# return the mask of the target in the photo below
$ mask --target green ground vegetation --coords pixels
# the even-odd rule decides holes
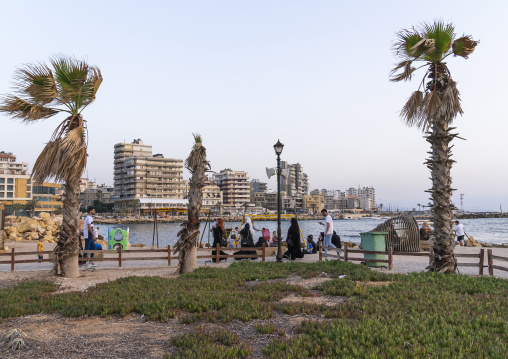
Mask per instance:
[[[227,269],[207,267],[174,279],[155,277],[130,277],[99,285],[84,292],[55,294],[57,287],[51,282],[23,282],[15,286],[0,290],[0,319],[44,312],[55,312],[74,317],[86,315],[106,316],[113,314],[124,316],[132,312],[143,314],[150,320],[165,321],[175,317],[183,324],[203,322],[226,323],[236,319],[246,322],[257,319],[256,326],[257,335],[271,335],[271,341],[263,350],[264,354],[272,358],[339,357],[395,358],[400,357],[435,358],[506,358],[508,346],[508,281],[491,277],[474,277],[425,273],[397,275],[373,271],[360,265],[335,261],[311,263],[258,263],[248,261],[233,264]],[[172,339],[172,344],[176,349],[170,357],[217,357],[219,351],[224,358],[249,356],[249,347],[231,333],[221,330],[211,333],[192,332]],[[310,319],[299,324],[297,336],[287,337],[283,329],[263,321],[282,313],[292,315],[308,314]],[[297,303],[280,303],[280,299],[290,294],[302,296],[339,296],[348,298],[345,302],[334,306]],[[294,284],[294,275],[311,279],[324,273],[332,279],[309,289]],[[195,342],[205,343],[196,353]],[[293,277],[291,284],[282,279]]]

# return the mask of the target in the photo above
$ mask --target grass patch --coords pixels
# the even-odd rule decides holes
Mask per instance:
[[[218,358],[222,359],[245,358],[250,354],[251,350],[248,346],[240,342],[236,335],[224,330],[217,330],[209,333],[190,333],[175,337],[171,341],[172,345],[177,348],[176,353],[163,355],[163,359],[176,358]]]
[[[203,321],[222,323],[236,319],[246,322],[257,319],[269,319],[279,313],[291,315],[308,315],[316,320],[304,321],[298,328],[298,334],[290,339],[276,337],[263,349],[266,356],[277,358],[334,357],[350,357],[383,358],[388,357],[435,358],[505,358],[508,345],[508,281],[491,277],[474,277],[420,273],[397,275],[375,272],[364,266],[334,261],[311,263],[258,263],[245,261],[231,265],[228,269],[212,268],[200,268],[193,273],[170,279],[155,277],[131,277],[100,285],[85,292],[50,294],[58,289],[50,282],[26,282],[0,291],[0,317],[4,318],[44,312],[58,312],[68,316],[126,314],[133,312],[143,314],[150,320],[166,321],[177,316],[183,325]],[[219,331],[210,333],[190,333],[173,339],[172,345],[177,349],[170,357],[240,357],[249,355],[250,349],[231,333]],[[299,302],[281,303],[280,299],[288,295],[309,296],[313,292],[280,279],[296,275],[310,279],[324,272],[333,279],[317,285],[314,289],[330,296],[347,296],[349,300],[337,306],[328,306]],[[258,335],[282,334],[274,325],[256,325]]]

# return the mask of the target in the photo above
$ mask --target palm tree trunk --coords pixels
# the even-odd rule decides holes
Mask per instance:
[[[80,206],[79,191],[79,176],[78,179],[68,180],[65,185],[65,194],[63,197],[63,217],[62,226],[58,238],[57,245],[54,250],[56,259],[53,271],[56,274],[71,278],[75,278],[79,276],[78,259],[79,224],[80,226],[79,218],[80,214],[79,210]]]
[[[202,146],[200,137],[195,136],[196,142],[187,160],[185,165],[192,175],[189,184],[189,190],[188,197],[189,201],[188,208],[188,219],[182,224],[182,228],[178,234],[179,238],[176,244],[174,253],[179,253],[179,262],[178,273],[181,274],[191,272],[196,268],[196,247],[199,237],[199,219],[202,200],[202,189],[205,185],[205,172],[208,166],[206,159],[206,148]]]
[[[449,144],[456,135],[451,134],[446,119],[443,118],[435,120],[432,127],[432,132],[426,139],[431,145],[432,151],[431,158],[427,160],[427,165],[431,171],[432,188],[429,192],[433,201],[432,214],[435,236],[433,260],[428,270],[435,272],[455,273],[457,263],[454,253],[455,244],[453,239],[452,214],[452,209],[451,198],[453,190],[451,187],[451,168],[454,161],[451,158],[451,149]]]

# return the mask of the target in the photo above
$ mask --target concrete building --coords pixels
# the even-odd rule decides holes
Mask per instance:
[[[143,204],[149,205],[156,202],[163,207],[166,201],[157,201],[153,202],[154,199],[160,200],[165,199],[177,200],[178,204],[183,204],[184,191],[183,176],[183,160],[170,158],[166,158],[161,154],[152,155],[152,146],[143,144],[140,138],[130,143],[119,143],[114,146],[114,196],[115,208],[120,209],[125,209],[130,201],[137,199]],[[140,201],[144,199],[149,201]]]
[[[250,184],[248,181],[247,172],[243,171],[234,171],[230,169],[225,169],[213,175],[212,181],[218,185],[223,195],[223,202],[225,207],[234,208],[242,207],[243,203],[250,203]]]
[[[251,184],[251,192],[266,192],[267,190],[267,183],[263,182],[260,182],[259,179],[254,179],[250,182]]]
[[[16,162],[16,156],[11,153],[1,152],[0,154],[0,200],[7,206],[17,203],[25,204],[27,201],[32,199],[32,185],[30,176],[28,172],[28,163],[24,162]]]
[[[84,191],[80,192],[80,202],[82,208],[86,208],[93,205],[95,200],[97,200],[105,204],[113,203],[114,191],[114,187],[108,186],[105,184],[99,185],[97,186],[94,182],[90,182],[90,187],[85,189]]]
[[[45,182],[41,184],[36,183],[33,185],[32,194],[33,199],[39,200],[35,208],[35,213],[40,212],[59,212],[62,210],[63,206],[62,198],[59,194],[59,190],[63,186],[60,184]]]
[[[281,170],[287,170],[288,175],[287,177],[281,176],[281,183],[280,187],[281,191],[286,192],[288,196],[295,197],[301,197],[309,193],[309,179],[307,174],[303,172],[303,167],[298,163],[294,164],[290,164],[286,161],[281,161]]]
[[[223,205],[223,195],[221,190],[219,186],[213,182],[206,181],[206,185],[203,189],[202,209],[216,210],[219,205],[222,207]],[[185,199],[188,195],[189,189],[189,182],[187,179],[184,183],[184,187]]]
[[[303,196],[303,209],[308,211],[308,213],[315,214],[320,212],[324,207],[323,206],[324,202],[323,204],[322,196],[319,194],[310,194],[312,195],[307,195]]]

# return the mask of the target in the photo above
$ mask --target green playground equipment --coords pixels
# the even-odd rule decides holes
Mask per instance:
[[[129,228],[127,228],[127,230],[120,229],[122,228],[110,229],[108,227],[108,250],[111,250],[116,249],[120,246],[122,246],[122,250],[124,250],[128,249],[129,243]]]

